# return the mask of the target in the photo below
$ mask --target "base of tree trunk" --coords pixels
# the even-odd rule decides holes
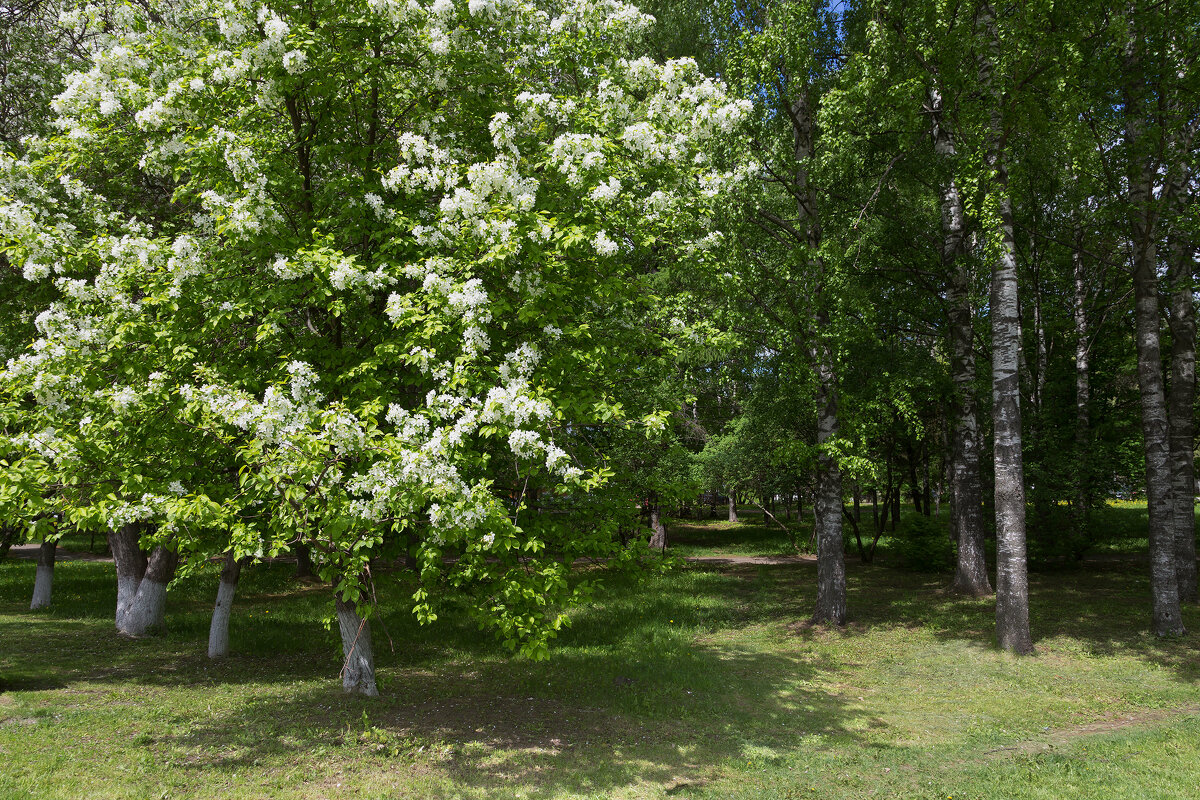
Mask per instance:
[[[52,587],[54,571],[53,566],[40,566],[36,567],[36,574],[30,610],[36,610],[49,607],[51,603]]]
[[[237,584],[221,580],[219,586],[210,626],[208,649],[208,658],[220,658],[228,655],[229,649],[229,624],[231,616],[232,604],[236,590]]]
[[[165,626],[165,601],[167,584],[145,577],[137,588],[136,594],[123,615],[119,618],[117,626],[119,633],[135,637],[145,636],[160,630]]]
[[[369,696],[377,696],[374,661],[369,622],[360,616],[354,606],[343,601],[339,594],[335,599],[336,610],[343,647],[344,660],[342,672],[343,688],[348,693],[357,693]]]
[[[57,546],[56,542],[43,542],[40,547],[30,611],[49,607],[51,605],[52,589]]]

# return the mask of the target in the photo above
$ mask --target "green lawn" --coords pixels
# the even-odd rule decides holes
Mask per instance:
[[[53,612],[27,612],[34,564],[11,560],[0,565],[0,710],[0,797],[561,798],[1194,798],[1200,781],[1200,607],[1184,611],[1192,635],[1162,642],[1148,634],[1149,582],[1138,560],[1108,560],[1031,575],[1032,617],[1038,655],[1020,660],[995,652],[990,604],[948,595],[949,576],[862,565],[849,556],[851,625],[840,631],[813,629],[804,622],[815,597],[815,567],[807,563],[765,567],[692,565],[639,583],[617,576],[588,608],[578,610],[548,663],[510,659],[449,604],[434,627],[419,628],[398,602],[375,629],[382,699],[346,698],[338,688],[338,641],[320,622],[331,610],[326,589],[293,583],[286,565],[248,569],[235,610],[229,660],[211,663],[203,654],[215,577],[186,581],[168,597],[170,633],[156,640],[124,641],[112,632],[114,577],[108,563],[59,562]],[[779,528],[716,522],[677,530],[689,551],[787,552],[789,545]],[[403,578],[392,575],[379,590],[384,597],[406,597]]]

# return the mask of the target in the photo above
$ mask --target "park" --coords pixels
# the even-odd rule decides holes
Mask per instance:
[[[1196,546],[1196,276],[1200,258],[1200,3],[817,0],[263,0],[21,0],[0,5],[0,746],[0,797],[545,798],[1193,798],[1200,783],[1200,607]]]

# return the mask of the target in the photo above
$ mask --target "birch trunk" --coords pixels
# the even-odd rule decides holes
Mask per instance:
[[[178,561],[177,553],[161,545],[155,548],[147,562],[145,573],[118,626],[118,631],[123,634],[136,637],[150,634],[163,628],[165,620],[165,599],[167,587],[173,577]]]
[[[804,232],[807,258],[816,282],[815,304],[810,355],[817,382],[816,394],[818,463],[814,510],[818,565],[818,593],[813,622],[845,625],[847,613],[845,563],[842,527],[842,477],[837,459],[823,446],[835,439],[839,429],[838,406],[838,380],[835,351],[827,337],[831,320],[823,304],[826,291],[827,266],[821,254],[822,232],[816,192],[809,179],[809,163],[814,154],[814,120],[807,85],[787,107],[793,128],[795,166],[793,175],[798,217]]]
[[[41,542],[37,561],[35,581],[30,608],[33,611],[51,606],[52,589],[57,545],[56,539]]]
[[[1176,572],[1180,601],[1197,601],[1197,569],[1195,539],[1194,409],[1196,390],[1195,366],[1196,358],[1196,328],[1192,256],[1181,235],[1173,235],[1169,275],[1172,287],[1170,326],[1172,340],[1171,357],[1171,378],[1169,394],[1169,430],[1173,501],[1173,522]],[[1177,197],[1182,198],[1184,190],[1181,186]]]
[[[983,92],[992,98],[986,158],[996,202],[998,253],[992,276],[991,305],[995,490],[995,513],[997,544],[996,616],[998,646],[1002,649],[1020,654],[1033,652],[1029,622],[1025,519],[1026,501],[1024,488],[1019,372],[1020,344],[1019,305],[1014,228],[1006,167],[1001,148],[1002,126],[1000,100],[993,75],[1000,50],[993,8],[986,2],[981,4],[977,21],[983,44],[979,58],[979,83]]]
[[[226,553],[220,576],[218,591],[210,626],[208,653],[209,658],[219,658],[229,655],[229,624],[231,616],[232,604],[240,577],[241,565],[232,550]]]
[[[815,501],[815,512],[817,523],[818,595],[813,622],[845,625],[847,613],[845,562],[842,529],[842,476],[836,459],[822,448],[818,456],[818,486]],[[838,398],[832,354],[827,344],[821,341],[818,345],[817,362],[818,377],[817,400],[817,441],[818,447],[834,439],[838,432]]]
[[[140,526],[130,524],[107,534],[107,540],[114,559],[117,577],[117,603],[115,617],[116,628],[121,628],[125,614],[136,595],[147,568],[147,560],[139,546]]]
[[[953,590],[957,593],[978,597],[990,594],[992,590],[988,577],[985,555],[977,405],[974,389],[976,371],[974,343],[973,312],[970,296],[970,267],[966,258],[965,213],[961,194],[954,178],[949,178],[942,187],[942,263],[949,277],[948,291],[951,350],[951,375],[955,390],[951,454],[952,529],[957,543],[957,559]],[[942,159],[953,160],[957,154],[953,137],[942,119],[942,97],[936,89],[930,92],[930,108],[933,121],[934,150]]]
[[[1128,198],[1133,265],[1137,367],[1141,400],[1148,508],[1152,603],[1152,629],[1157,636],[1183,633],[1176,566],[1173,516],[1175,511],[1172,487],[1170,438],[1161,356],[1157,275],[1157,240],[1154,188],[1157,174],[1153,164],[1142,152],[1148,146],[1143,141],[1143,85],[1132,79],[1124,88],[1125,138],[1129,155]],[[1130,77],[1138,74],[1142,47],[1135,19],[1130,19],[1131,29],[1125,69]]]
[[[377,696],[374,662],[369,621],[361,616],[356,605],[344,601],[339,593],[335,593],[335,604],[343,650],[344,659],[342,671],[343,688],[348,693],[358,693],[370,696]]]
[[[1082,233],[1077,230],[1075,236],[1075,246],[1072,256],[1075,288],[1074,299],[1076,407],[1075,424],[1076,466],[1076,492],[1074,512],[1077,544],[1081,547],[1086,539],[1092,501],[1090,464],[1091,446],[1090,419],[1090,384],[1089,365],[1090,345],[1086,301],[1086,281],[1085,266],[1082,251]]]

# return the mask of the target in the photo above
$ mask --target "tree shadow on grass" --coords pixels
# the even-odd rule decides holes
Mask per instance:
[[[1149,631],[1151,601],[1149,579],[1144,566],[1134,561],[1091,561],[1073,569],[1029,574],[1031,627],[1035,644],[1063,637],[1079,641],[1092,656],[1132,656],[1148,664],[1169,669],[1177,680],[1192,684],[1200,679],[1200,605],[1184,605],[1183,614],[1189,633],[1181,637],[1156,638]],[[861,565],[848,557],[848,602],[851,622],[844,635],[858,635],[877,627],[902,627],[927,630],[943,641],[970,641],[987,648],[995,647],[995,597],[975,599],[957,596],[950,590],[951,574],[912,573],[876,565]],[[815,594],[815,569],[806,565],[767,568],[784,591]]]
[[[834,695],[797,686],[832,666],[786,656],[711,647],[694,647],[654,658],[655,677],[634,678],[632,684],[612,683],[601,677],[613,668],[606,653],[579,654],[549,670],[555,679],[535,693],[528,689],[527,663],[509,662],[428,672],[384,667],[379,673],[387,696],[374,700],[347,697],[332,688],[311,689],[292,696],[270,695],[223,716],[205,720],[185,733],[163,737],[160,746],[188,752],[187,769],[251,766],[266,760],[283,760],[319,746],[348,748],[353,757],[372,756],[383,770],[404,763],[431,762],[448,771],[456,787],[477,789],[481,794],[504,787],[519,788],[528,797],[553,797],[568,792],[605,794],[641,782],[670,786],[704,779],[716,764],[737,759],[760,759],[812,735],[858,737],[848,726],[858,715]],[[721,692],[711,694],[670,676],[687,676],[705,671]]]

